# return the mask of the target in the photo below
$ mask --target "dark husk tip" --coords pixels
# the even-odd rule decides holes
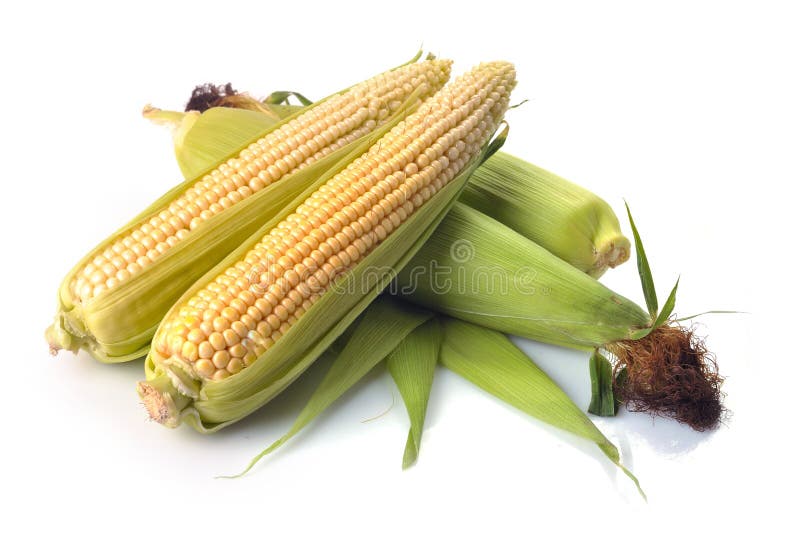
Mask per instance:
[[[673,418],[699,431],[715,429],[728,414],[722,403],[724,395],[720,389],[724,379],[719,375],[716,360],[707,350],[703,339],[697,336],[695,328],[672,323],[659,326],[642,339],[621,341],[607,347],[616,358],[614,374],[619,375],[624,370],[624,379],[617,379],[614,388],[615,395],[629,410]]]

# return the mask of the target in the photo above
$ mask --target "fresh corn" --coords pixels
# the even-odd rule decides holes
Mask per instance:
[[[149,379],[139,384],[139,394],[153,419],[171,427],[186,419],[201,431],[212,431],[241,418],[270,399],[313,362],[391,280],[367,275],[372,271],[399,268],[422,243],[449,209],[474,168],[481,162],[484,147],[502,119],[515,81],[513,65],[503,62],[481,64],[436,94],[345,168],[312,188],[206,275],[174,305],[158,329],[146,363]],[[346,285],[355,280],[366,283],[358,288]]]
[[[502,151],[491,157],[475,171],[459,200],[502,223],[545,248],[560,258],[597,279],[608,269],[624,263],[630,257],[630,242],[621,232],[619,221],[611,207],[595,194],[544,169]],[[237,136],[248,138],[253,128],[264,127],[288,109],[302,109],[297,106],[277,105],[259,102],[251,98],[241,97],[236,100],[226,100],[223,104],[230,107],[208,109],[199,120],[196,114],[165,112],[165,122],[176,130],[174,137],[176,158],[187,177],[193,175],[187,171],[233,142]]]
[[[126,361],[146,354],[154,331],[167,310],[189,286],[283,208],[291,200],[344,157],[372,143],[371,135],[379,135],[443,86],[449,75],[450,61],[428,60],[391,70],[330,97],[278,124],[260,138],[251,139],[235,156],[174,188],[76,264],[61,285],[56,319],[45,335],[52,351],[85,349],[103,362]]]
[[[502,223],[543,247],[570,264],[596,278],[600,277],[609,267],[613,268],[625,262],[630,254],[630,241],[621,233],[619,221],[609,205],[593,193],[552,173],[504,152],[498,152],[484,163],[474,174],[459,200]]]
[[[660,313],[654,296],[648,298],[649,313],[631,301],[560,259],[542,247],[490,217],[464,204],[458,204],[395,280],[397,293],[417,304],[481,326],[548,343],[590,351],[601,350],[617,358],[617,370],[625,368],[627,377],[620,385],[623,399],[629,400],[634,408],[671,416],[700,430],[715,426],[723,414],[719,386],[721,381],[702,344],[693,336],[692,331],[670,322],[675,296],[675,289]],[[646,285],[652,286],[648,268],[639,272]],[[640,264],[646,262],[639,241]]]

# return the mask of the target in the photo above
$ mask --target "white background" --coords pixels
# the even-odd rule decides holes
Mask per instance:
[[[2,253],[4,361],[0,519],[6,531],[52,528],[87,531],[250,530],[515,530],[682,530],[778,523],[797,489],[796,441],[789,434],[796,424],[796,210],[800,109],[798,17],[788,2],[595,2],[511,3],[496,1],[447,5],[411,1],[313,6],[311,2],[205,3],[7,3],[0,10],[0,103],[3,164]],[[254,416],[215,436],[202,436],[185,427],[172,432],[147,421],[133,389],[142,365],[103,366],[85,355],[49,357],[42,333],[52,314],[60,278],[86,251],[179,180],[168,134],[138,116],[144,103],[179,109],[197,82],[228,82],[262,96],[276,89],[295,89],[316,99],[408,59],[420,47],[453,59],[458,72],[481,60],[503,58],[517,64],[519,84],[513,98],[529,102],[508,114],[511,130],[507,150],[593,189],[622,213],[622,198],[630,201],[646,244],[662,300],[679,273],[682,277],[676,312],[683,315],[710,309],[737,309],[750,314],[703,317],[701,328],[718,357],[733,418],[717,432],[699,434],[670,421],[633,413],[594,421],[621,450],[651,499],[643,505],[629,482],[594,449],[503,405],[445,370],[437,373],[420,460],[410,471],[400,471],[408,420],[386,372],[378,370],[293,441],[241,480],[216,480],[215,475],[233,473],[286,429],[328,364],[324,360],[293,388]],[[589,400],[586,355],[522,342],[523,347],[584,408]],[[616,290],[641,302],[635,264],[630,262],[603,278]],[[386,410],[395,396],[394,408],[373,422],[360,422]]]

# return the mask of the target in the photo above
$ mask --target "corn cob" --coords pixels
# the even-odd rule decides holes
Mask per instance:
[[[483,148],[503,117],[514,82],[514,69],[509,63],[497,62],[480,65],[440,91],[346,167],[308,191],[204,277],[172,307],[157,331],[146,364],[148,381],[139,383],[138,391],[153,420],[172,427],[187,418],[199,431],[212,431],[241,418],[270,399],[303,370],[348,326],[390,280],[365,277],[372,269],[397,269],[421,245],[455,200],[470,173],[480,163]],[[367,279],[366,286],[355,288],[345,285],[349,281]]]
[[[478,325],[543,342],[591,351],[601,350],[617,358],[617,372],[625,367],[627,378],[617,387],[622,397],[634,408],[674,417],[700,430],[716,426],[723,413],[720,397],[720,380],[715,365],[691,331],[668,321],[674,305],[675,289],[659,314],[654,305],[649,313],[518,233],[469,206],[458,204],[395,280],[397,293],[417,304]]]
[[[144,355],[158,323],[175,300],[197,279],[284,207],[286,203],[358,146],[370,144],[370,135],[381,135],[379,128],[388,128],[445,84],[449,75],[450,61],[429,60],[403,66],[361,83],[329,98],[278,124],[260,138],[253,139],[230,159],[205,173],[174,188],[80,261],[66,277],[59,291],[59,307],[55,321],[45,334],[53,353],[63,348],[75,351],[83,347],[102,362],[116,362],[128,360]]]

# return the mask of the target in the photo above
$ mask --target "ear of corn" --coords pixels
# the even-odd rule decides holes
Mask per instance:
[[[434,95],[349,165],[333,169],[205,276],[172,307],[157,332],[146,365],[148,379],[138,389],[153,418],[171,426],[184,419],[202,431],[213,431],[250,413],[284,388],[344,331],[390,281],[397,268],[405,264],[442,219],[475,168],[480,164],[488,140],[503,116],[514,81],[513,66],[499,61],[478,66]],[[169,384],[159,377],[169,376]]]
[[[45,335],[53,351],[63,348],[74,351],[83,348],[103,362],[123,362],[146,354],[154,331],[168,309],[189,286],[330,169],[343,160],[349,161],[368,145],[377,128],[390,128],[443,85],[449,74],[449,61],[434,60],[411,64],[383,74],[322,101],[275,126],[245,146],[237,155],[212,170],[177,186],[88,254],[66,277],[60,289],[57,316]]]
[[[610,206],[603,200],[589,191],[550,172],[501,151],[490,157],[476,170],[458,201],[483,212],[545,248],[558,257],[598,279],[609,267],[613,268],[625,262],[630,257],[630,243],[621,231],[619,221]],[[202,136],[192,138],[200,152],[211,153],[225,146],[212,131],[204,131]],[[245,137],[248,133],[248,121],[241,117],[231,115],[224,129],[234,135],[238,128]],[[191,159],[192,146],[176,137],[176,156],[178,160]],[[244,114],[272,117],[275,113],[268,103],[261,112],[241,110]],[[174,113],[175,120],[180,121],[182,113]]]
[[[634,303],[604,286],[588,275],[566,263],[548,251],[490,217],[466,205],[460,204],[453,209],[428,242],[397,277],[397,289],[409,300],[452,316],[504,332],[555,344],[590,350],[616,340],[628,338],[649,323],[650,317]]]
[[[717,427],[725,412],[721,402],[721,382],[714,360],[690,329],[671,321],[677,284],[659,313],[647,260],[639,260],[640,274],[650,313],[501,223],[461,203],[453,209],[431,238],[397,278],[397,291],[412,302],[482,326],[548,343],[611,354],[616,361],[612,374],[610,365],[594,366],[596,390],[592,409],[603,414],[613,414],[616,400],[611,399],[611,391],[631,409],[672,417],[700,431]],[[638,233],[634,231],[637,250],[644,251]]]
[[[610,267],[614,267],[626,261],[630,255],[630,242],[621,232],[619,221],[609,205],[593,193],[552,173],[504,152],[499,152],[487,160],[474,174],[460,199],[462,203],[474,208],[502,223],[543,247],[558,257],[597,279]]]

